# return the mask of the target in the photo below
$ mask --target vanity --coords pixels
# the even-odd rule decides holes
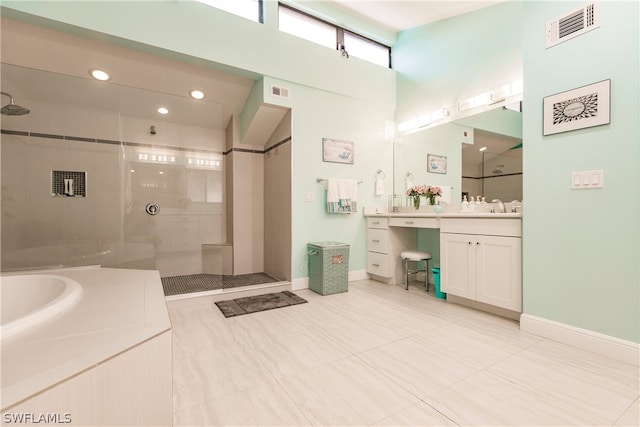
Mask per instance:
[[[438,229],[439,233],[441,291],[447,293],[447,301],[470,306],[511,318],[517,318],[522,310],[522,252],[521,235],[522,213],[459,213],[455,212],[439,214],[425,212],[369,214],[365,213],[367,224],[367,272],[372,279],[394,284],[404,283],[404,272],[400,254],[404,249],[417,249],[419,229]]]

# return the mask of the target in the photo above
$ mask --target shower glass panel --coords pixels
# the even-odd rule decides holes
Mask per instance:
[[[9,271],[96,265],[107,267],[159,270],[161,277],[207,273],[211,275],[222,274],[216,266],[223,263],[210,258],[203,264],[203,245],[218,245],[226,242],[224,178],[225,161],[223,153],[225,133],[220,124],[221,106],[214,103],[80,78],[5,64],[1,64],[2,87],[31,112],[21,116],[2,116],[1,153],[2,202],[1,209],[1,271]],[[73,193],[52,193],[52,171],[82,172],[85,179],[85,198]],[[169,108],[170,113],[163,117],[155,111],[160,104]],[[72,188],[73,182],[65,182],[66,188]]]

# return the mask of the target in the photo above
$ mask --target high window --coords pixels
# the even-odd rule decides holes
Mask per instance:
[[[345,56],[353,56],[386,67],[390,67],[390,47],[372,40],[310,15],[287,6],[279,4],[279,30],[330,48],[342,51]]]
[[[263,23],[262,0],[196,0],[200,2],[225,11],[245,18],[256,22]]]

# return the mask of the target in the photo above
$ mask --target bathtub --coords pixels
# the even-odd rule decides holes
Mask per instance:
[[[26,275],[4,276],[0,278],[0,291],[2,302],[0,339],[6,338],[43,323],[55,316],[64,312],[77,302],[82,293],[82,287],[76,281],[66,277],[54,275],[44,275],[28,274]]]
[[[72,420],[69,425],[172,425],[172,404],[171,327],[159,273],[151,270],[116,269],[89,266],[72,268],[4,274],[0,276],[0,288],[2,295],[2,357],[0,361],[0,412],[13,414],[70,413]]]

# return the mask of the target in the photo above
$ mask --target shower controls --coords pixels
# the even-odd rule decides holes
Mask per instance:
[[[159,213],[160,209],[159,205],[155,202],[150,202],[152,203],[148,203],[145,208],[146,213],[153,216]]]

